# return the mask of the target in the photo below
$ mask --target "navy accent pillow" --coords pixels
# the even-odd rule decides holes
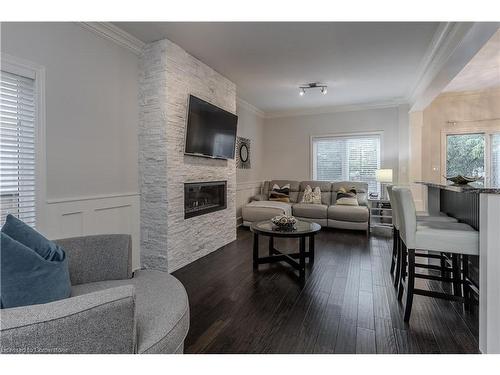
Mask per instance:
[[[43,250],[54,249],[54,251],[46,251],[47,260],[39,252],[32,249],[8,235],[2,227],[0,249],[0,308],[7,308],[46,303],[70,297],[71,293],[71,285],[67,258],[64,251],[53,243],[39,248]],[[51,243],[44,236],[29,228],[45,241]]]
[[[27,247],[34,250],[43,258],[50,261],[62,261],[64,257],[64,251],[57,245],[53,242],[47,239],[31,227],[11,214],[8,214],[5,223],[2,228],[1,231]]]

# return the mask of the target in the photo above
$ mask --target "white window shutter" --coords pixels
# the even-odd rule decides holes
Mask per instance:
[[[36,119],[35,80],[7,72],[1,70],[0,75],[0,224],[4,223],[6,215],[11,213],[31,226],[35,226],[35,214],[36,202],[35,179],[36,131],[35,127]]]
[[[380,168],[380,135],[354,135],[352,136],[342,136],[320,137],[313,139],[314,161],[314,166],[313,177],[318,180],[331,181],[359,181],[368,183],[368,188],[369,192],[376,192],[380,193],[380,185],[376,180],[375,175],[375,171]]]

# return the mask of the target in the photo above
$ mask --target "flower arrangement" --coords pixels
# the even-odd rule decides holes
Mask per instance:
[[[275,225],[281,230],[292,230],[294,229],[297,222],[296,218],[293,216],[284,215],[280,215],[273,217],[270,221]]]

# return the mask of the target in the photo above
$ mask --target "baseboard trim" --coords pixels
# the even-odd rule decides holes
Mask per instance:
[[[237,217],[236,220],[236,227],[239,227],[243,225],[243,220],[241,216],[239,217]]]

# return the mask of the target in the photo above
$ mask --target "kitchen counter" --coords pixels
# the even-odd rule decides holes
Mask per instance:
[[[419,184],[426,185],[426,186],[450,191],[459,192],[473,193],[480,194],[482,193],[487,194],[500,194],[500,186],[491,186],[484,184],[476,182],[477,183],[472,183],[465,185],[458,185],[450,183],[443,184],[443,183],[426,182],[422,181],[418,181],[415,183]]]
[[[493,353],[500,354],[500,186],[485,186],[479,183],[464,185],[445,184],[421,181],[417,183],[427,186],[427,204],[429,213],[435,215],[444,212],[470,225],[479,232],[479,259],[475,259],[475,266],[476,274],[469,276],[479,284],[479,348],[482,353]]]

